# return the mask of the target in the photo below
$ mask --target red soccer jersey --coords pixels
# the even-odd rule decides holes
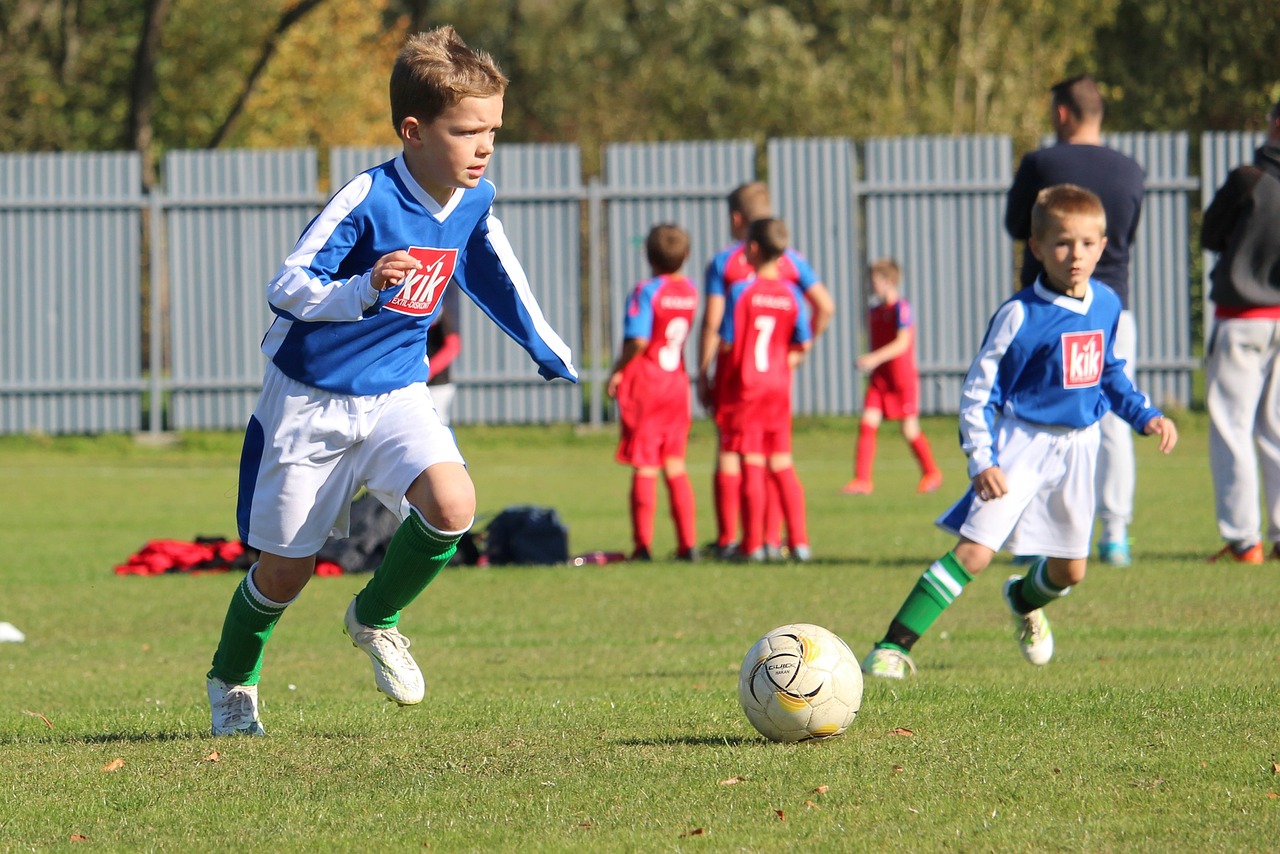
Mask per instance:
[[[811,335],[807,307],[797,287],[779,280],[759,278],[731,287],[722,338],[731,347],[720,362],[725,382],[723,395],[720,400],[722,426],[751,424],[772,429],[774,425],[789,423],[791,415],[791,372],[788,361],[791,344],[809,342]]]
[[[910,305],[900,298],[893,303],[873,306],[868,310],[868,321],[871,351],[891,343],[902,329],[913,328],[913,318]],[[879,375],[893,386],[902,387],[915,380],[917,373],[915,351],[915,340],[913,335],[907,350],[897,357],[876,367],[872,375]]]
[[[690,420],[690,385],[684,359],[685,345],[696,314],[698,298],[696,286],[683,275],[662,275],[638,284],[627,299],[623,338],[648,340],[645,349],[625,366],[617,398],[623,425],[632,430],[682,428],[687,431]]]

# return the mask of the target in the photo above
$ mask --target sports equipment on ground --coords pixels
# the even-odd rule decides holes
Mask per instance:
[[[1038,608],[1028,614],[1021,614],[1014,607],[1009,593],[1014,585],[1021,582],[1022,576],[1016,575],[1008,578],[1002,588],[1002,594],[1012,615],[1021,652],[1028,662],[1037,666],[1046,664],[1051,660],[1054,650],[1054,642],[1049,622],[1042,609]]]
[[[411,642],[395,628],[376,628],[363,625],[356,619],[356,601],[354,597],[345,614],[345,628],[354,645],[364,651],[372,661],[377,688],[390,699],[403,706],[420,703],[425,697],[425,685],[423,676],[418,666],[408,651]]]
[[[904,679],[907,675],[916,673],[916,666],[908,654],[897,649],[885,647],[876,647],[866,658],[861,665],[862,672],[867,675],[879,678],[896,679]]]
[[[265,736],[266,734],[257,716],[257,685],[232,685],[215,678],[207,678],[207,686],[211,709],[212,722],[211,731],[213,736]]]
[[[842,639],[820,626],[799,623],[782,626],[769,631],[752,646],[744,660],[739,675],[739,699],[748,719],[761,734],[773,741],[790,742],[833,737],[842,733],[854,720],[860,708],[864,684],[857,659]]]

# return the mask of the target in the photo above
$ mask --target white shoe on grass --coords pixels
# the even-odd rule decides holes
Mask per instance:
[[[257,685],[234,685],[209,676],[207,686],[211,709],[211,731],[213,736],[266,736],[258,717]]]
[[[907,675],[916,673],[916,667],[908,654],[897,649],[886,647],[878,647],[873,649],[861,664],[862,672],[867,675],[879,678],[903,680]]]
[[[395,628],[376,628],[363,625],[356,619],[356,601],[354,597],[345,614],[345,630],[355,646],[363,650],[372,661],[377,688],[390,699],[401,705],[414,705],[423,701],[425,694],[424,676],[408,650],[411,642]]]
[[[1054,642],[1049,622],[1042,608],[1038,608],[1027,614],[1019,613],[1014,607],[1011,597],[1011,591],[1014,585],[1021,582],[1022,576],[1010,576],[1003,586],[1002,594],[1013,617],[1018,642],[1024,658],[1033,665],[1045,665],[1051,660],[1054,650]]]

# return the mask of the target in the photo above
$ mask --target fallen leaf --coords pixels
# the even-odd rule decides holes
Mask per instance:
[[[814,809],[818,808],[818,804],[811,800],[806,800],[805,803],[806,808],[810,809]]]
[[[913,731],[907,728],[902,727],[898,727],[888,732],[891,735],[908,737],[914,735]]]
[[[594,827],[594,823],[590,821],[583,821],[578,824],[578,827],[584,829],[590,829]]]
[[[698,827],[681,834],[679,838],[683,838],[706,835],[706,831],[703,827]]]
[[[784,811],[780,810],[775,810],[775,813],[780,821],[785,821],[786,817]]]
[[[204,761],[209,762],[217,762],[221,760],[221,755],[219,751],[214,751],[204,758]]]
[[[101,768],[102,772],[114,772],[124,767],[125,763],[122,758],[116,757]]]
[[[814,793],[821,794],[826,794],[829,790],[829,786],[825,785],[821,785],[812,790]]]
[[[48,718],[42,714],[24,709],[24,714],[41,719],[49,729],[54,729],[54,726]]]
[[[723,786],[731,786],[741,782],[745,781],[746,777],[739,775],[735,775],[735,776],[719,781],[719,784]]]
[[[1276,799],[1280,798],[1280,793],[1278,793],[1273,791],[1269,791],[1267,796],[1271,799]]]
[[[896,773],[899,773],[905,770],[904,766],[899,764],[893,765],[891,770]]]
[[[1280,773],[1280,763],[1273,761],[1271,768],[1273,775],[1279,773]],[[1202,762],[1202,767],[1206,764]]]
[[[68,837],[70,842],[88,842],[88,838],[81,834],[72,834]]]

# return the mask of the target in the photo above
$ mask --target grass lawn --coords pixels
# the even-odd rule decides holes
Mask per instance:
[[[26,632],[25,644],[0,644],[0,851],[50,850],[78,841],[102,850],[432,851],[1267,851],[1280,839],[1280,652],[1277,641],[1280,566],[1207,565],[1217,542],[1204,417],[1179,417],[1184,440],[1170,458],[1139,440],[1139,490],[1131,569],[1092,566],[1087,580],[1051,610],[1058,654],[1044,669],[1022,662],[998,588],[1011,569],[1001,556],[916,646],[917,678],[901,684],[868,683],[861,713],[845,735],[824,743],[777,746],[754,733],[737,704],[736,676],[743,655],[762,632],[789,621],[823,624],[865,655],[923,569],[952,545],[931,521],[960,491],[965,476],[952,418],[925,422],[947,478],[940,494],[918,496],[914,461],[889,424],[882,433],[874,496],[843,497],[857,424],[843,418],[799,423],[796,438],[797,467],[807,489],[814,562],[805,565],[619,564],[581,568],[450,568],[408,610],[401,625],[428,677],[427,702],[401,710],[376,694],[366,658],[343,638],[342,612],[364,577],[316,578],[285,616],[270,645],[260,690],[266,739],[212,739],[203,682],[237,574],[117,577],[111,569],[149,539],[233,534],[238,436],[200,433],[160,447],[123,437],[0,440],[6,525],[0,531],[0,617]],[[554,506],[569,525],[574,552],[629,546],[628,470],[612,462],[615,434],[558,428],[459,428],[485,516],[520,502]],[[700,422],[689,447],[703,540],[710,538],[711,431]],[[675,549],[662,497],[654,553],[665,558]]]

